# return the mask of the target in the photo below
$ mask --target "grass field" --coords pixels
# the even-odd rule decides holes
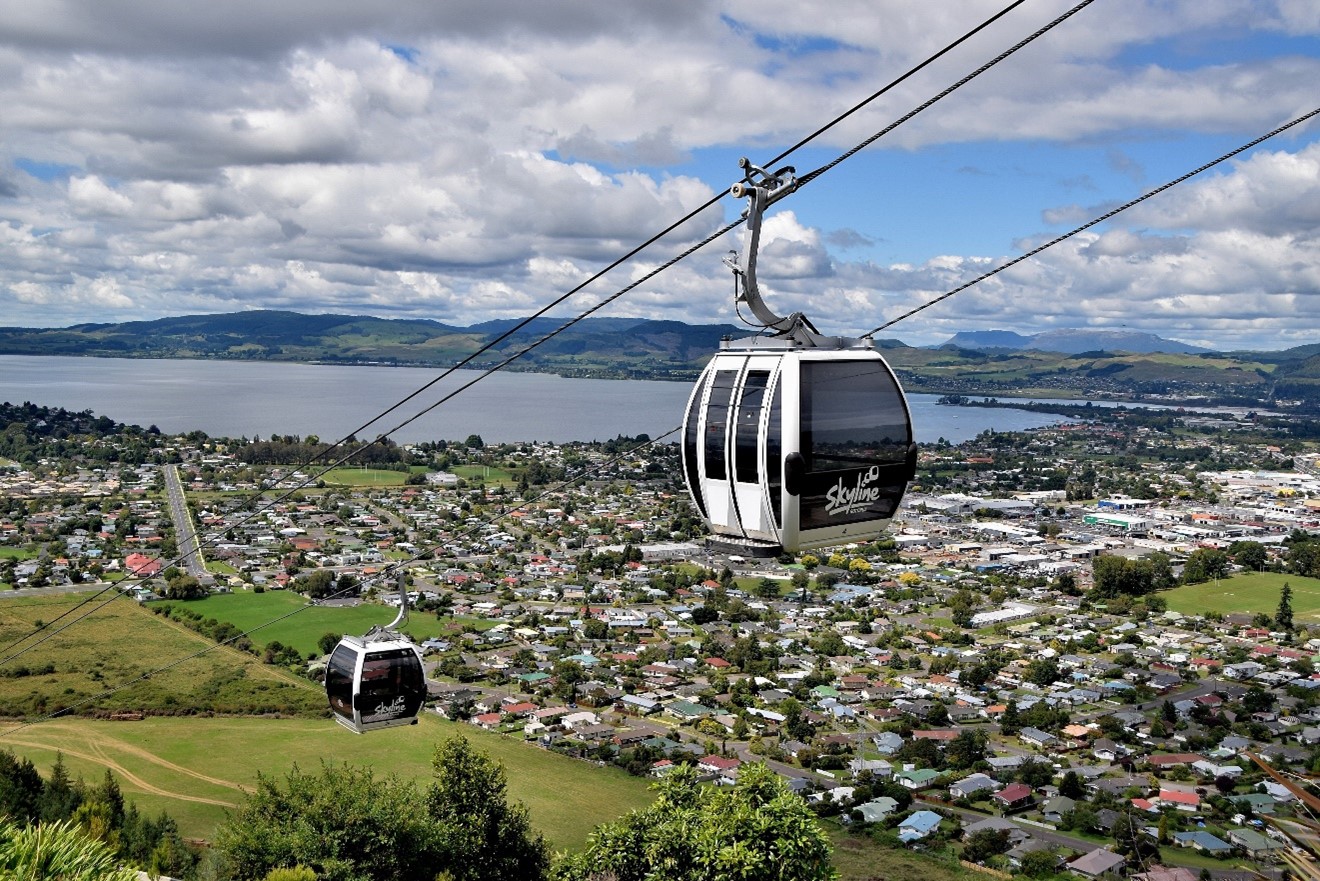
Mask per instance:
[[[1292,590],[1291,604],[1297,624],[1320,621],[1320,579],[1274,573],[1243,573],[1226,579],[1176,588],[1159,594],[1167,600],[1169,609],[1185,614],[1202,614],[1206,612],[1230,613],[1237,612],[1274,614],[1278,607],[1282,585],[1287,582]]]
[[[297,648],[303,655],[315,654],[319,638],[326,632],[364,634],[373,626],[388,624],[395,616],[397,610],[382,605],[368,604],[352,607],[310,606],[300,594],[288,591],[266,591],[262,593],[241,591],[231,594],[213,595],[205,599],[174,603],[205,617],[230,622],[244,632],[293,612],[291,616],[251,633],[249,637],[255,645],[265,645],[274,641]],[[419,641],[434,636],[442,636],[461,625],[462,621],[439,620],[431,613],[412,612],[403,630]]]
[[[613,768],[604,768],[544,751],[512,739],[424,714],[419,724],[357,737],[330,720],[214,718],[152,718],[137,722],[106,722],[60,719],[15,731],[0,728],[0,747],[30,758],[46,773],[60,751],[71,773],[94,782],[110,767],[128,797],[151,816],[163,809],[176,818],[184,836],[209,839],[229,808],[238,805],[260,773],[278,778],[294,766],[313,771],[322,762],[347,763],[424,782],[430,778],[430,761],[436,743],[459,732],[506,768],[511,798],[526,803],[536,826],[557,849],[581,847],[592,827],[652,801],[646,782]]]
[[[359,486],[403,486],[408,475],[401,472],[382,469],[375,469],[352,467],[342,467],[329,470],[320,478],[328,485]]]

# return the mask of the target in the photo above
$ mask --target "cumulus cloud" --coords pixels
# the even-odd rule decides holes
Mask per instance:
[[[920,5],[842,0],[817,8],[779,0],[666,0],[644,4],[399,1],[384,9],[342,0],[191,6],[148,0],[123,8],[82,0],[31,0],[0,18],[0,307],[8,323],[48,324],[261,308],[419,315],[463,324],[531,312],[722,190],[732,175],[725,154],[778,151],[1000,7],[992,0]],[[1080,222],[1117,197],[1101,172],[1146,184],[1153,174],[1140,145],[1187,136],[1251,136],[1307,107],[1320,62],[1286,42],[1320,33],[1313,5],[1293,0],[1151,0],[1097,5],[883,141],[881,147],[914,151],[1008,141],[1101,145],[1105,168],[1079,169],[1065,183],[1071,198],[1037,206],[1046,225]],[[1023,328],[1118,323],[1205,340],[1301,332],[1294,316],[1316,300],[1317,150],[1311,134],[1244,159],[1205,183],[1174,191],[1127,218],[960,295],[954,311],[929,310],[900,329],[925,342],[980,321]],[[879,259],[883,229],[800,209],[789,199],[766,222],[760,273],[776,311],[805,310],[825,328],[857,332],[913,307],[1011,256],[985,253]],[[849,146],[1067,7],[1061,0],[1029,5],[822,138],[822,148]],[[727,241],[673,269],[612,305],[610,313],[729,321],[732,282],[718,258]],[[736,209],[726,202],[689,221],[660,245],[572,300],[584,308],[720,226]],[[1210,57],[1195,47],[1242,33],[1283,41],[1277,51]],[[949,158],[947,174],[982,177],[980,158],[971,147]]]

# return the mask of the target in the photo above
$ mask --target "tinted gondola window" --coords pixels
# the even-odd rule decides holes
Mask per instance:
[[[765,473],[770,504],[776,528],[782,528],[782,512],[781,508],[782,488],[782,381],[775,384],[771,397],[767,431]]]
[[[353,718],[353,700],[354,677],[358,654],[351,646],[341,644],[336,647],[328,663],[325,682],[327,695],[332,711],[349,719]]]
[[[701,488],[698,461],[698,440],[700,436],[699,422],[702,400],[706,384],[704,376],[692,396],[685,421],[683,445],[683,462],[686,476],[692,497],[702,518],[706,516],[705,500]]]
[[[873,464],[889,464],[904,462],[911,439],[911,429],[903,397],[895,380],[882,363],[871,360],[806,363],[801,365],[801,448],[809,472],[827,471]]]
[[[380,652],[371,652],[364,661],[361,677],[359,704],[364,722],[415,714],[420,706],[419,684],[423,684],[421,668],[416,655],[411,649],[397,649]]]
[[[756,483],[760,481],[758,446],[760,420],[770,373],[765,370],[751,370],[746,374],[737,409],[734,441],[735,457],[735,480],[745,483]]]
[[[718,370],[714,375],[706,414],[704,452],[706,479],[719,480],[728,480],[726,461],[726,443],[729,415],[729,407],[739,371],[731,370]]]

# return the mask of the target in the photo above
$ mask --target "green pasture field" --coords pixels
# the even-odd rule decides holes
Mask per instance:
[[[145,710],[158,713],[259,711],[302,714],[323,712],[323,697],[313,683],[266,664],[248,653],[221,646],[110,591],[74,611],[87,594],[67,594],[10,598],[0,596],[0,641],[10,659],[0,667],[0,715],[35,719],[67,708],[79,713],[122,710]],[[38,632],[38,622],[52,625]],[[181,662],[167,670],[160,669],[175,661]],[[145,673],[153,673],[149,679],[137,681]]]
[[[401,472],[382,469],[376,469],[352,467],[342,467],[329,470],[320,478],[328,485],[363,486],[403,486],[408,475]]]
[[[305,656],[319,653],[318,641],[326,632],[364,634],[373,626],[389,624],[398,611],[394,608],[376,604],[364,604],[354,607],[312,606],[297,592],[268,590],[262,593],[247,591],[214,595],[200,600],[180,601],[165,601],[201,615],[230,623],[244,632],[260,627],[248,636],[254,645],[263,646],[273,641],[295,648]],[[435,636],[443,636],[460,626],[466,619],[438,620],[433,613],[413,612],[402,629],[419,641]]]
[[[646,781],[619,770],[564,757],[470,725],[450,722],[427,712],[417,725],[356,736],[329,719],[153,718],[130,723],[61,719],[10,732],[0,727],[0,747],[30,758],[46,773],[60,751],[72,775],[98,781],[108,766],[115,774],[127,796],[151,817],[163,810],[175,817],[184,836],[209,840],[226,811],[239,804],[260,773],[279,779],[294,766],[314,772],[322,762],[370,767],[379,775],[394,774],[426,784],[431,775],[430,762],[435,746],[444,739],[459,733],[506,768],[510,798],[527,804],[534,824],[557,849],[580,848],[593,827],[653,801]]]
[[[1200,584],[1183,586],[1158,594],[1167,600],[1169,609],[1185,614],[1202,614],[1206,612],[1230,613],[1237,612],[1274,614],[1278,607],[1283,584],[1288,583],[1292,590],[1291,603],[1296,623],[1320,622],[1320,579],[1266,572],[1237,574],[1230,578]]]

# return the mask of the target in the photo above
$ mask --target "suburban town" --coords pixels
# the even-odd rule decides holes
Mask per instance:
[[[166,615],[212,594],[303,593],[309,605],[397,604],[402,584],[414,617],[445,625],[418,643],[427,667],[430,711],[578,758],[657,778],[690,764],[712,785],[732,783],[745,763],[764,762],[824,818],[894,848],[946,852],[995,875],[1125,877],[1154,881],[1277,876],[1295,847],[1277,824],[1299,813],[1303,776],[1320,770],[1320,601],[1320,453],[1285,437],[1262,437],[1246,416],[1116,417],[922,447],[917,474],[887,540],[765,559],[711,551],[684,489],[675,445],[625,437],[605,444],[484,444],[479,437],[398,448],[395,464],[320,469],[299,455],[271,463],[314,439],[236,440],[107,432],[93,449],[133,448],[133,456],[0,458],[0,582],[11,597],[104,587]],[[325,658],[242,639],[243,646],[315,680]]]

